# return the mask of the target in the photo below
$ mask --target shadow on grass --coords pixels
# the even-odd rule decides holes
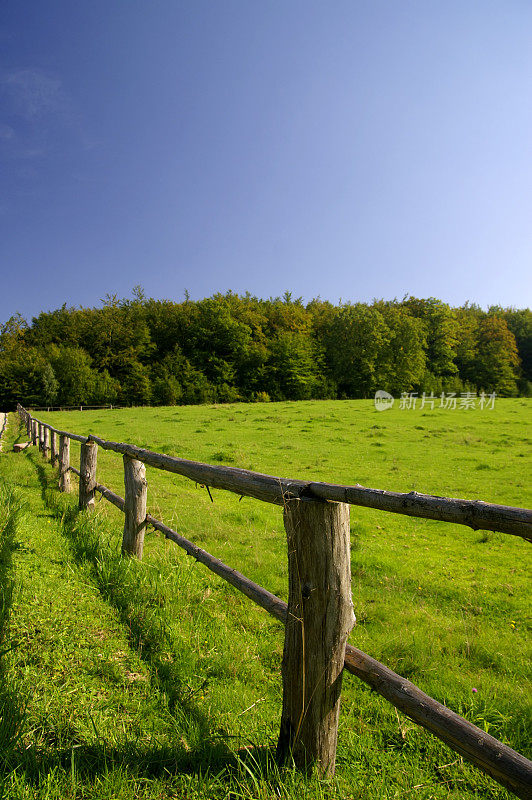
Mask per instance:
[[[50,487],[49,474],[41,455],[36,451],[27,454],[37,474],[45,506],[60,523],[62,532],[77,563],[88,565],[92,580],[105,600],[118,611],[121,622],[127,630],[130,644],[149,667],[152,685],[175,721],[176,731],[176,744],[162,746],[158,741],[151,746],[128,740],[110,747],[103,739],[94,745],[84,744],[76,740],[77,733],[52,729],[44,730],[44,739],[50,748],[38,755],[38,760],[31,766],[27,761],[26,774],[34,780],[42,773],[56,767],[68,768],[74,756],[79,774],[95,775],[121,765],[134,774],[155,776],[178,772],[196,773],[205,775],[207,771],[219,775],[221,771],[236,769],[241,760],[228,746],[229,735],[224,730],[212,731],[209,722],[196,705],[186,681],[191,677],[183,666],[168,660],[168,652],[175,652],[183,662],[183,643],[179,642],[179,654],[164,614],[164,597],[139,563],[129,558],[123,558],[110,543],[104,524],[94,515],[79,511],[69,495],[62,495]],[[252,758],[266,768],[268,756],[263,748],[257,748],[257,757],[244,754],[245,758]],[[193,731],[194,744],[184,743],[182,731]]]
[[[233,752],[224,745],[208,744],[188,751],[182,746],[162,746],[156,741],[153,746],[138,744],[129,740],[113,747],[102,741],[95,744],[82,743],[43,750],[39,753],[31,755],[20,754],[19,769],[24,772],[26,782],[36,787],[44,776],[58,770],[68,774],[74,769],[80,781],[89,783],[96,778],[120,770],[124,771],[129,779],[134,778],[141,780],[162,779],[185,774],[194,775],[208,782],[209,778],[227,784],[251,775],[274,782],[280,774],[276,764],[274,748],[253,747]]]
[[[5,770],[15,761],[15,753],[25,717],[25,706],[8,674],[6,658],[13,648],[8,641],[8,626],[13,600],[14,586],[12,560],[12,554],[19,546],[15,540],[20,509],[20,502],[14,490],[4,482],[0,487],[0,502],[2,509],[0,520],[0,766]]]

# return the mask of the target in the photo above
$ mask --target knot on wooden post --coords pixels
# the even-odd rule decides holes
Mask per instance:
[[[289,594],[282,669],[283,677],[283,708],[277,754],[279,760],[284,761],[291,757],[299,768],[309,771],[315,763],[320,773],[329,776],[334,774],[342,674],[347,639],[355,621],[351,593],[349,507],[345,504],[294,498],[285,504],[284,520],[288,544]]]
[[[122,553],[142,559],[144,537],[146,525],[147,485],[145,474],[145,464],[124,454],[123,459],[124,467],[125,501],[124,513],[125,517],[122,546]]]

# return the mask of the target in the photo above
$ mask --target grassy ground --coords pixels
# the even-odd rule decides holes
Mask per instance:
[[[336,777],[333,781],[304,780],[288,768],[280,775],[270,757],[280,718],[281,626],[153,531],[147,534],[143,564],[120,560],[122,516],[103,500],[92,517],[76,513],[75,498],[58,494],[55,473],[34,449],[17,456],[7,451],[14,440],[25,438],[12,416],[0,462],[0,574],[3,590],[0,654],[2,791],[6,797],[201,798],[339,797],[344,798],[507,798],[507,793],[352,677],[345,675]],[[530,756],[530,693],[527,584],[528,544],[518,538],[352,507],[351,513],[353,594],[358,623],[351,641],[490,733]],[[531,505],[526,483],[530,401],[498,400],[494,410],[391,410],[378,414],[369,401],[349,401],[147,409],[41,414],[53,424],[78,433],[93,433],[183,457],[241,466],[273,474],[486,500],[521,506]],[[219,491],[208,492],[188,481],[148,468],[149,511],[286,600],[286,549],[280,509]],[[121,458],[100,450],[98,479],[123,495]],[[79,453],[72,445],[72,464]]]

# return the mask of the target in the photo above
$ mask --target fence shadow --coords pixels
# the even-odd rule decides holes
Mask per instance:
[[[16,540],[17,524],[20,507],[20,503],[13,489],[4,483],[0,492],[0,502],[2,503],[5,520],[0,520],[0,766],[5,770],[16,760],[15,755],[25,716],[25,704],[9,672],[6,658],[16,645],[10,644],[8,637],[8,628],[15,588],[13,574],[12,555],[20,546]]]
[[[118,769],[126,771],[129,777],[136,777],[142,780],[182,775],[194,775],[208,780],[209,776],[229,784],[235,776],[242,773],[244,765],[251,765],[257,774],[265,773],[273,762],[274,751],[258,747],[244,751],[232,752],[223,744],[206,743],[202,746],[188,750],[178,743],[170,745],[139,746],[136,741],[126,740],[120,745],[110,746],[104,741],[94,744],[82,743],[78,741],[69,746],[47,749],[35,754],[24,748],[18,749],[13,758],[19,774],[23,773],[26,782],[35,787],[47,775],[60,769],[68,773],[74,769],[77,776],[87,782]],[[4,772],[4,783],[7,776]]]
[[[88,565],[93,580],[103,598],[118,612],[120,620],[127,632],[130,645],[148,666],[152,688],[161,695],[170,713],[177,719],[187,719],[198,732],[199,746],[189,747],[176,739],[175,745],[139,746],[135,740],[126,740],[118,746],[110,746],[104,741],[93,744],[85,744],[76,740],[69,746],[60,746],[52,752],[40,753],[38,762],[26,763],[29,778],[36,781],[39,776],[55,767],[70,768],[73,751],[78,771],[90,777],[116,766],[126,767],[130,771],[153,776],[180,772],[204,774],[208,771],[235,770],[242,759],[228,746],[229,734],[223,730],[212,731],[209,721],[194,702],[178,668],[164,658],[161,645],[169,642],[171,635],[162,618],[144,612],[154,603],[150,587],[134,585],[135,575],[127,576],[132,561],[106,547],[95,516],[79,511],[75,502],[64,503],[65,495],[58,495],[50,486],[49,472],[39,451],[27,452],[27,457],[34,468],[40,485],[43,502],[54,518],[60,522],[62,534],[67,542],[76,563]],[[268,757],[263,748],[257,748],[256,755],[253,749],[243,751],[242,758],[252,759],[265,765]],[[48,735],[51,741],[56,734],[51,728]]]

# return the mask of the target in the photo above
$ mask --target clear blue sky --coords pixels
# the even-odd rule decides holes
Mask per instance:
[[[194,299],[229,289],[269,297],[291,291],[296,297],[370,301],[375,297],[436,296],[449,302],[530,306],[532,291],[532,3],[528,0],[322,0],[44,0],[3,0],[0,10],[0,271],[0,322],[18,310],[26,317],[63,305],[94,305],[108,292],[126,296],[140,282],[149,296],[181,300],[186,287]]]

